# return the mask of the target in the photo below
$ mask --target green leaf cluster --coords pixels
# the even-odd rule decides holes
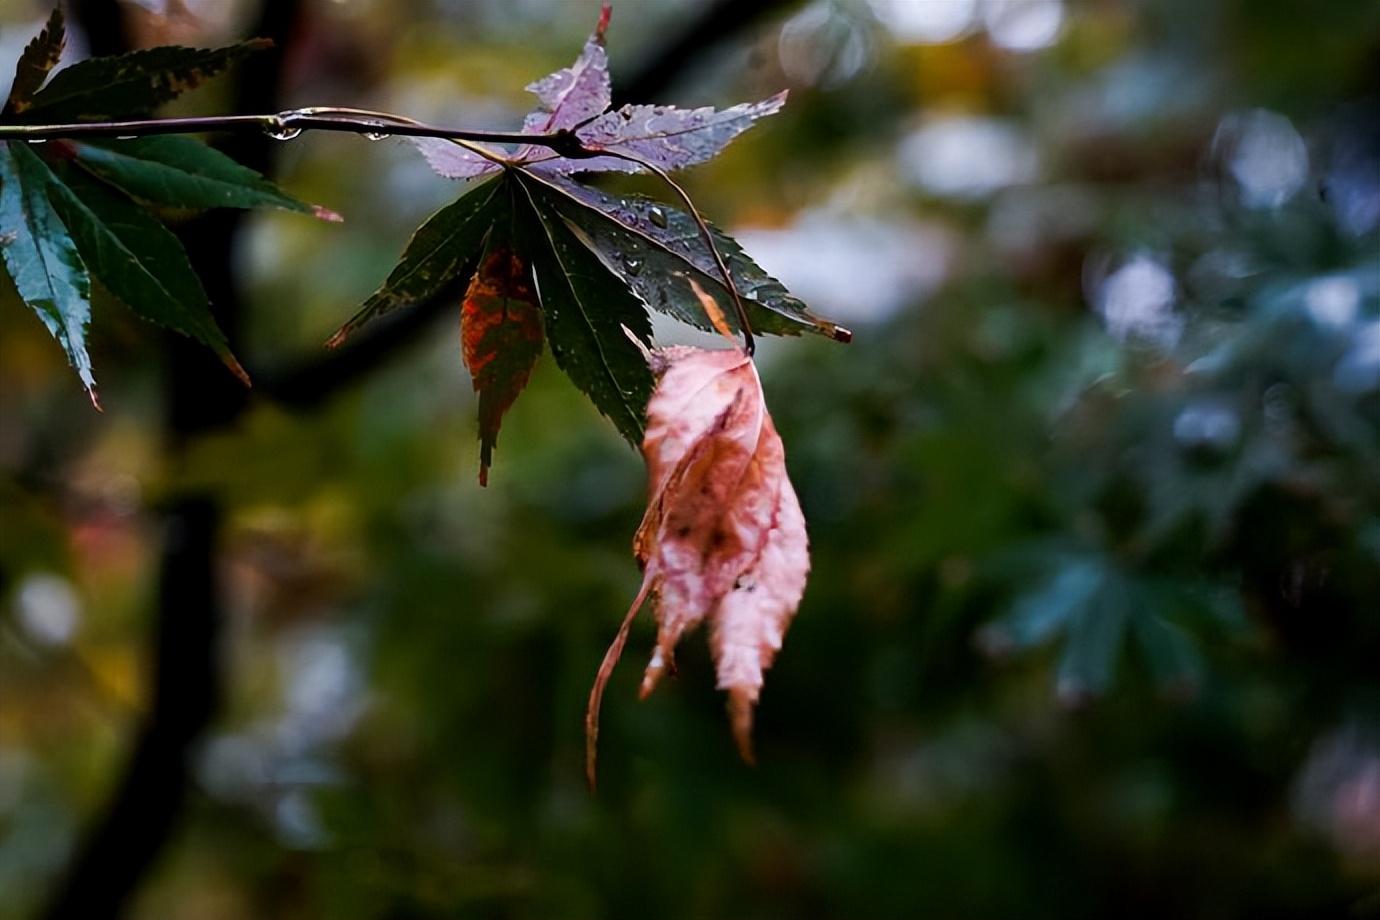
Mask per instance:
[[[334,219],[334,215],[291,198],[255,172],[191,137],[167,137],[95,142],[0,143],[0,257],[22,300],[32,308],[62,347],[95,402],[95,379],[87,346],[93,278],[141,317],[205,343],[241,380],[249,381],[213,316],[209,300],[178,239],[146,207],[181,209],[273,207]],[[60,56],[66,35],[61,10],[55,10],[43,31],[24,49],[4,115],[26,123],[142,116],[235,63],[263,43],[249,42],[219,49],[158,48],[115,57],[91,59],[61,70],[44,84]]]

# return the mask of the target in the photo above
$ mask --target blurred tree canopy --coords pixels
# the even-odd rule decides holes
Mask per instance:
[[[758,766],[737,760],[706,653],[688,644],[672,685],[638,704],[635,666],[617,672],[605,700],[600,794],[584,792],[582,714],[592,674],[639,578],[627,547],[643,502],[641,461],[545,359],[504,425],[502,462],[487,491],[476,486],[474,409],[449,302],[396,323],[360,352],[300,365],[388,271],[412,226],[459,191],[398,143],[329,136],[226,142],[298,197],[345,213],[339,228],[278,216],[171,215],[259,388],[245,397],[201,356],[128,322],[96,293],[93,341],[106,413],[93,414],[43,327],[0,285],[0,915],[190,918],[613,917],[1308,917],[1380,915],[1380,70],[1380,6],[1360,0],[1307,5],[1279,0],[819,0],[803,3],[624,0],[608,35],[620,100],[715,105],[791,89],[786,110],[684,180],[703,210],[819,313],[854,327],[855,342],[764,341],[758,361],[810,527],[814,568],[801,612],[768,679],[757,721]],[[527,107],[523,84],[569,61],[597,14],[597,3],[524,0],[81,1],[69,9],[90,53],[167,42],[208,45],[266,33],[279,41],[273,60],[180,99],[179,113],[358,104],[447,124],[511,128]],[[48,14],[44,3],[0,2],[0,72]],[[654,182],[621,178],[604,187],[661,194]],[[628,654],[650,648],[645,622]]]

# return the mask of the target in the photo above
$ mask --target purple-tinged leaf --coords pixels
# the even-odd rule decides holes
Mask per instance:
[[[610,19],[611,8],[604,4],[595,30],[588,39],[579,57],[572,66],[549,75],[527,86],[527,90],[535,94],[540,102],[540,108],[526,116],[523,130],[527,133],[548,133],[563,129],[570,129],[608,110],[612,98],[607,56],[604,45],[604,35]]]
[[[782,108],[787,95],[784,91],[762,101],[737,105],[720,111],[709,107],[682,109],[670,106],[627,105],[614,112],[605,113],[575,132],[586,148],[622,154],[646,161],[664,170],[673,170],[702,163],[719,154],[732,140],[752,126],[757,119],[774,114]],[[594,157],[583,159],[554,158],[534,163],[534,168],[559,174],[578,172],[608,171],[632,173],[646,171],[637,163],[615,157]]]
[[[545,134],[572,128],[603,113],[611,103],[611,87],[604,38],[611,14],[610,6],[604,4],[595,30],[588,38],[581,54],[574,64],[530,84],[525,88],[539,97],[539,108],[526,116],[522,131],[529,134]],[[456,179],[471,179],[493,174],[501,168],[498,164],[466,147],[444,139],[413,137],[409,139],[424,156],[433,170],[441,176]],[[539,159],[546,155],[546,148],[524,145],[513,158],[519,161]]]
[[[443,138],[419,137],[408,137],[409,141],[420,151],[434,171],[444,177],[455,179],[471,179],[495,173],[501,168],[497,163],[466,147]]]

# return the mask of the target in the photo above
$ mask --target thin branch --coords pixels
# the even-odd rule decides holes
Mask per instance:
[[[389,356],[417,339],[454,306],[454,293],[449,289],[402,313],[395,324],[385,317],[364,330],[340,351],[308,354],[275,372],[256,372],[260,392],[304,408],[316,406],[365,377],[387,361]],[[792,0],[713,0],[682,28],[674,31],[643,55],[643,63],[624,74],[615,74],[615,103],[644,101],[657,97],[710,52],[749,30],[758,20],[775,11],[792,5]]]
[[[582,149],[572,132],[565,131],[543,134],[529,134],[462,129],[432,125],[394,114],[357,109],[326,107],[310,107],[269,114],[182,117],[33,125],[0,125],[0,140],[25,140],[34,142],[91,137],[127,138],[208,131],[259,131],[278,138],[291,137],[307,129],[370,135],[390,135],[437,138],[463,142],[537,145],[565,155]],[[470,147],[475,152],[506,162],[496,154]]]

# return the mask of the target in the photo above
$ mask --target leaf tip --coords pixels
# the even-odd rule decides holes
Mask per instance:
[[[339,329],[328,338],[324,344],[327,349],[337,349],[346,341],[350,334],[351,330],[348,324]]]
[[[740,755],[745,763],[752,765],[756,763],[751,736],[755,701],[752,694],[742,688],[736,687],[730,691],[728,706],[734,739]]]
[[[655,369],[657,365],[654,353],[648,347],[626,324],[620,324],[620,327],[625,335],[639,350],[648,364]]]
[[[487,487],[488,481],[489,464],[481,461],[478,477],[479,485],[482,487]]]
[[[846,344],[851,343],[853,338],[853,334],[851,330],[845,327],[833,325],[830,330],[829,335],[836,341]]]
[[[221,356],[224,364],[237,379],[247,388],[252,388],[253,385],[250,376],[234,355],[227,351]]]
[[[611,4],[607,2],[601,3],[600,13],[595,32],[595,39],[602,44],[605,34],[610,22],[611,16]]]
[[[313,214],[316,218],[325,222],[336,223],[344,223],[344,218],[340,213],[320,205],[310,205]]]
[[[101,414],[104,411],[99,398],[96,388],[93,383],[86,386],[88,397],[94,409]]]
[[[242,45],[246,50],[254,52],[268,50],[275,47],[275,43],[272,38],[264,37],[254,37],[243,42]]]
[[[668,660],[659,643],[654,650],[639,686],[639,700],[646,700],[652,693],[659,682],[661,676],[667,669]],[[673,658],[670,667],[674,671]]]

